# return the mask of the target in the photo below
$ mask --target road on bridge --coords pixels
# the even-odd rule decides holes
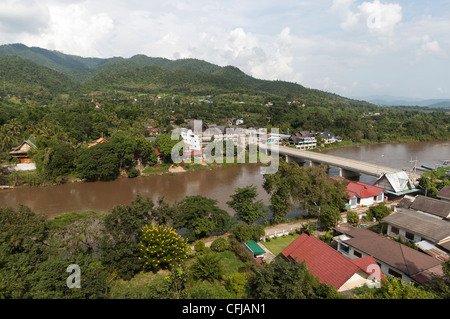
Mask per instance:
[[[286,156],[293,158],[299,159],[299,161],[310,161],[316,163],[321,163],[331,167],[337,167],[349,171],[370,176],[379,177],[384,174],[397,172],[400,170],[393,168],[379,165],[331,155],[303,150],[296,149],[284,146],[278,146],[279,155]],[[270,151],[270,147],[266,148]]]

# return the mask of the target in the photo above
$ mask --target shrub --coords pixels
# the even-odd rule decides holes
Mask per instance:
[[[199,242],[198,240],[194,246],[194,250],[199,253],[205,252],[204,251],[206,247],[205,248],[205,243],[203,241],[199,240]]]
[[[357,224],[359,220],[359,217],[357,213],[353,211],[348,211],[347,214],[347,222],[351,224]]]
[[[211,250],[215,251],[216,252],[223,252],[229,249],[230,246],[229,241],[222,237],[220,237],[218,238],[212,242],[211,246]]]
[[[127,173],[128,178],[134,178],[140,175],[140,171],[139,170],[135,168],[132,168],[126,171]]]
[[[193,275],[195,279],[200,280],[205,280],[209,281],[220,280],[222,279],[223,272],[223,268],[220,262],[220,257],[215,253],[211,252],[201,256],[197,257],[192,266],[191,270]]]
[[[227,279],[226,280],[226,286],[227,290],[234,293],[238,296],[242,296],[245,291],[245,286],[247,282],[247,276],[243,273],[236,272],[229,275]]]

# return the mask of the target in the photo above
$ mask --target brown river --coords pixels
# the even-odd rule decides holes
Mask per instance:
[[[218,200],[218,206],[233,215],[233,212],[226,204],[236,188],[253,184],[258,187],[259,197],[265,204],[269,204],[269,197],[262,187],[263,179],[259,164],[242,164],[240,165],[211,169],[203,168],[176,174],[158,174],[130,179],[122,178],[108,182],[77,182],[54,186],[10,189],[0,190],[0,207],[10,206],[15,207],[19,204],[24,204],[36,212],[43,213],[51,217],[67,212],[91,210],[100,211],[109,211],[112,207],[122,204],[128,205],[139,193],[146,197],[150,197],[156,202],[159,197],[164,197],[166,201],[172,203],[179,200],[188,195],[200,195]],[[326,153],[348,158],[356,159],[400,169],[409,169],[409,161],[417,159],[417,167],[424,165],[435,167],[446,160],[450,160],[450,142],[415,142],[411,143],[376,144],[355,146],[331,150],[327,150]]]

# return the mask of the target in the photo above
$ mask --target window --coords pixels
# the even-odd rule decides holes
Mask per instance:
[[[388,273],[390,275],[397,278],[402,278],[402,275],[396,271],[391,269],[392,268],[389,268]]]
[[[407,232],[406,233],[405,237],[410,240],[414,240],[414,234]]]
[[[340,249],[339,250],[347,254],[349,253],[349,248],[348,246],[341,243],[340,245]]]
[[[392,225],[391,230],[391,231],[393,234],[397,234],[398,236],[399,233],[399,229],[397,227],[393,227]]]
[[[357,257],[359,258],[362,257],[362,254],[359,252],[355,250],[354,250],[353,254]]]

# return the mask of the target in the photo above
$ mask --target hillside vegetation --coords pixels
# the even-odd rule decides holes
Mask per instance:
[[[199,59],[185,59],[173,60],[136,55],[128,59],[118,57],[105,59],[99,58],[87,58],[64,54],[60,52],[33,47],[28,47],[22,44],[0,45],[0,60],[4,66],[8,64],[12,56],[15,56],[14,64],[9,68],[15,75],[17,79],[11,82],[4,93],[15,94],[33,94],[42,87],[47,89],[51,94],[72,93],[85,93],[90,90],[118,90],[126,92],[186,94],[205,94],[212,95],[228,93],[244,93],[254,95],[263,95],[298,100],[311,105],[334,104],[338,102],[353,106],[371,106],[367,102],[353,100],[323,91],[306,88],[298,84],[282,81],[271,81],[256,79],[244,73],[236,67],[230,66],[221,67]],[[32,74],[40,74],[38,78],[29,77],[29,68],[33,68]],[[23,79],[28,81],[29,85],[23,85]]]

